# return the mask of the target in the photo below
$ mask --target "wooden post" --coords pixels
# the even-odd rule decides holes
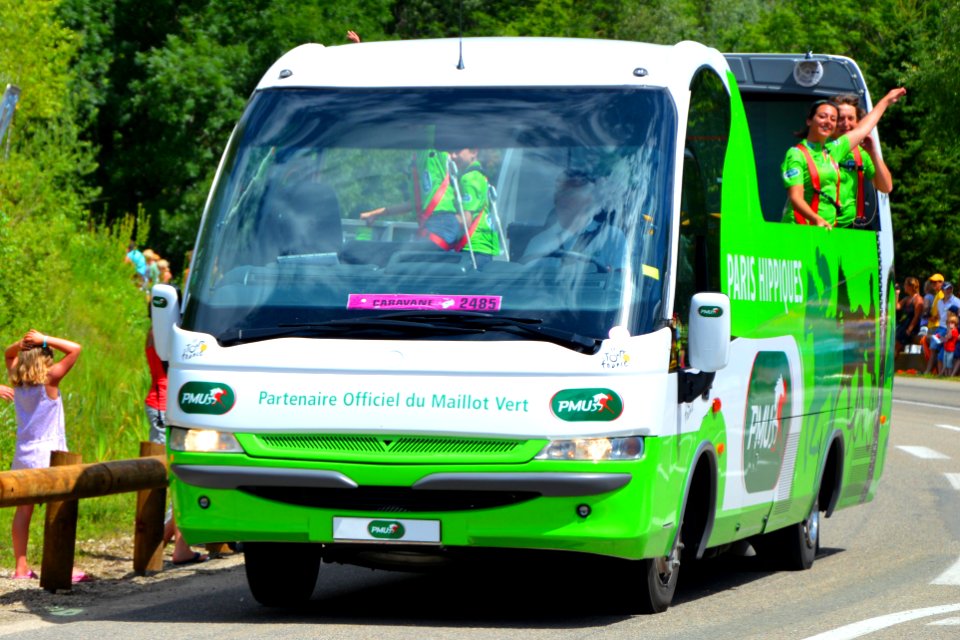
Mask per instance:
[[[163,535],[166,506],[166,487],[140,490],[137,495],[137,503],[135,523],[133,569],[136,575],[142,576],[148,572],[156,572],[162,570],[164,541]],[[165,455],[165,446],[151,442],[140,442],[140,457]]]
[[[52,501],[47,504],[46,511],[40,586],[48,591],[53,592],[59,589],[71,589],[74,557],[75,552],[78,500],[65,500],[63,501]],[[81,454],[55,450],[51,455],[51,466],[78,465],[82,462]]]

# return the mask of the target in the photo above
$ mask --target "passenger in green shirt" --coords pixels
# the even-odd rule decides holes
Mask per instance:
[[[451,184],[448,169],[450,159],[455,159],[455,154],[433,149],[429,149],[416,152],[412,162],[412,171],[415,178],[415,202],[406,202],[379,208],[361,213],[360,218],[370,224],[379,216],[401,214],[414,211],[420,228],[420,236],[428,247],[435,246],[443,250],[455,250],[458,243],[464,236],[463,223],[458,214],[454,187]]]
[[[872,136],[867,135],[860,144],[859,163],[853,150],[839,162],[841,173],[841,202],[842,210],[836,226],[852,226],[858,212],[858,208],[863,207],[864,203],[858,201],[860,189],[860,167],[862,167],[863,180],[870,180],[878,192],[891,193],[893,186],[892,176],[879,153],[879,149]],[[867,113],[860,107],[859,95],[845,94],[834,98],[839,108],[839,116],[836,134],[841,135],[853,129]]]
[[[500,253],[499,237],[490,224],[488,192],[489,183],[478,160],[478,150],[473,147],[450,151],[427,150],[418,152],[414,160],[414,173],[417,177],[417,198],[415,203],[408,202],[361,213],[360,218],[371,223],[376,217],[403,213],[412,210],[416,212],[422,236],[442,250],[459,251],[472,249],[478,268]],[[457,190],[451,182],[448,169],[451,158],[456,163],[458,171],[457,182],[464,214],[461,218],[457,202]],[[471,231],[469,243],[464,229]]]
[[[458,167],[460,192],[464,214],[467,219],[466,226],[469,232],[469,243],[464,236],[458,244],[459,250],[468,250],[472,248],[478,268],[489,262],[500,253],[499,236],[490,223],[490,210],[488,193],[489,183],[478,159],[478,149],[465,148],[451,153]]]
[[[839,187],[839,169],[837,158],[845,158],[852,148],[860,144],[876,125],[886,108],[905,94],[906,89],[898,88],[892,90],[851,130],[832,141],[839,117],[839,109],[835,102],[820,99],[812,104],[803,130],[797,133],[798,137],[803,137],[801,143],[809,154],[819,178],[819,190],[815,189],[807,160],[799,145],[788,150],[782,168],[782,175],[787,194],[787,204],[785,208],[785,221],[814,225],[831,229],[837,220],[840,206]],[[816,211],[812,205],[817,201]]]

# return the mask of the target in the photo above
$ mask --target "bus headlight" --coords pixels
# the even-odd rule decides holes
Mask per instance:
[[[636,460],[641,458],[643,454],[643,438],[639,436],[609,438],[590,438],[563,440],[553,440],[534,458],[540,460],[575,460],[598,461],[621,460]]]
[[[242,448],[232,433],[206,429],[188,429],[176,427],[171,427],[169,445],[171,450],[189,452],[243,452]]]

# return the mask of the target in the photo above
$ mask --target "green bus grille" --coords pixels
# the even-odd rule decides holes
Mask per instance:
[[[415,463],[482,463],[523,462],[529,460],[541,450],[547,440],[524,440],[450,437],[320,434],[237,434],[246,453],[254,457],[311,460],[330,460],[364,462]]]

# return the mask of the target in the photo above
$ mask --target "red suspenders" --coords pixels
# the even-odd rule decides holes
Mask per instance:
[[[482,209],[473,215],[473,219],[468,230],[468,235],[461,237],[454,248],[456,251],[460,251],[466,246],[468,238],[472,239],[473,235],[480,223],[482,216],[486,214],[486,209]]]
[[[818,213],[819,203],[821,195],[819,173],[808,149],[802,141],[796,145],[805,157],[811,180],[811,185],[814,193],[811,204],[811,208],[814,213]],[[839,167],[833,158],[827,154],[828,157],[836,172],[837,178],[837,184],[835,205],[839,212],[840,192],[840,172]],[[798,211],[794,210],[795,220],[798,224],[809,224],[809,221],[801,215]]]
[[[448,251],[451,248],[444,240],[435,234],[431,233],[428,234],[425,228],[426,221],[430,218],[443,197],[449,185],[450,177],[449,172],[446,172],[440,185],[438,185],[426,207],[422,208],[421,188],[420,177],[415,157],[412,169],[413,174],[415,207],[419,227],[418,234],[421,236],[426,236],[441,248]]]
[[[856,165],[857,173],[857,203],[856,216],[857,220],[862,222],[865,217],[864,206],[865,208],[864,183],[864,167],[860,147],[858,146],[853,149],[853,154]]]

